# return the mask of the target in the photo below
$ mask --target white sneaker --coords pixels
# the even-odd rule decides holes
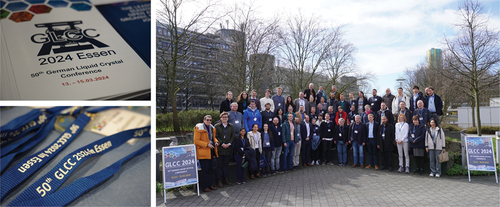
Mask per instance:
[[[429,175],[430,177],[434,177],[434,174],[430,173]]]
[[[439,178],[441,176],[438,174],[436,174],[435,177]]]

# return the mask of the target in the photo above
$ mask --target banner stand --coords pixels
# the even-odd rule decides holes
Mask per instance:
[[[197,163],[196,148],[194,144],[189,145],[162,147],[163,179],[163,187],[164,203],[166,203],[166,191],[167,189],[196,184],[197,188],[197,195],[200,196],[199,183],[198,167]]]
[[[489,172],[494,171],[495,175],[496,183],[498,183],[498,177],[496,168],[496,164],[493,146],[492,137],[465,137],[465,142],[467,157],[468,178],[470,183],[471,181],[470,173],[471,169],[475,171],[485,171]]]

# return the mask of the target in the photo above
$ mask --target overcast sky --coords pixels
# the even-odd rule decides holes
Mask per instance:
[[[456,11],[461,1],[449,0],[393,0],[381,1],[373,0],[357,1],[335,0],[254,0],[254,6],[262,17],[271,17],[277,14],[296,14],[300,8],[302,14],[307,17],[313,14],[322,18],[326,25],[335,25],[346,24],[346,34],[345,38],[356,46],[358,51],[355,56],[358,69],[364,71],[371,71],[378,76],[372,87],[379,89],[379,94],[387,88],[394,90],[399,85],[396,79],[401,76],[406,68],[411,68],[425,60],[426,51],[432,48],[443,48],[442,42],[444,34],[448,36],[454,36],[457,30],[452,24],[457,21]],[[500,26],[500,0],[482,0],[484,11],[490,17],[489,27],[498,30]],[[241,0],[222,0],[222,4],[233,5],[237,2],[250,2]]]

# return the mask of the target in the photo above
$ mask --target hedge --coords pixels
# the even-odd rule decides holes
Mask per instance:
[[[500,131],[500,126],[495,127],[489,126],[482,126],[481,129],[482,134],[495,134],[496,131]],[[477,127],[470,127],[472,128],[468,128],[466,131],[467,134],[477,134]]]
[[[461,131],[461,127],[460,129],[458,126],[446,124],[442,124],[441,127],[442,128],[446,130],[453,131]]]
[[[213,124],[219,120],[219,115],[220,115],[219,111],[205,110],[191,110],[187,111],[180,111],[178,114],[178,119],[180,126],[180,131],[193,131],[194,127],[197,123],[202,123],[205,115],[211,115]],[[157,114],[156,117],[157,124],[156,127],[158,132],[173,131],[173,113],[167,113],[163,114]]]

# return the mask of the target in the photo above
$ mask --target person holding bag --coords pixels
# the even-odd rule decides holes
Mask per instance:
[[[262,152],[262,142],[261,133],[257,130],[259,130],[259,128],[258,124],[253,124],[252,127],[252,131],[249,133],[247,133],[247,137],[249,141],[250,145],[251,148],[255,150],[255,156],[257,163],[258,166],[260,162],[260,155]],[[257,167],[257,170],[251,170],[249,171],[250,179],[252,179],[256,177],[258,178],[262,177],[261,176]]]
[[[441,173],[441,164],[438,157],[441,152],[445,152],[445,136],[444,132],[441,128],[437,126],[437,120],[431,117],[430,124],[430,128],[428,128],[425,137],[425,146],[426,150],[429,154],[430,163],[430,167],[431,173],[428,175],[431,177],[440,177]]]
[[[244,150],[245,148],[250,146],[250,142],[246,136],[245,137],[246,132],[245,128],[241,128],[237,137],[234,138],[234,143],[235,159],[237,166],[237,184],[247,183],[246,182],[245,178],[244,180],[245,170],[242,166],[244,160],[245,154]]]

